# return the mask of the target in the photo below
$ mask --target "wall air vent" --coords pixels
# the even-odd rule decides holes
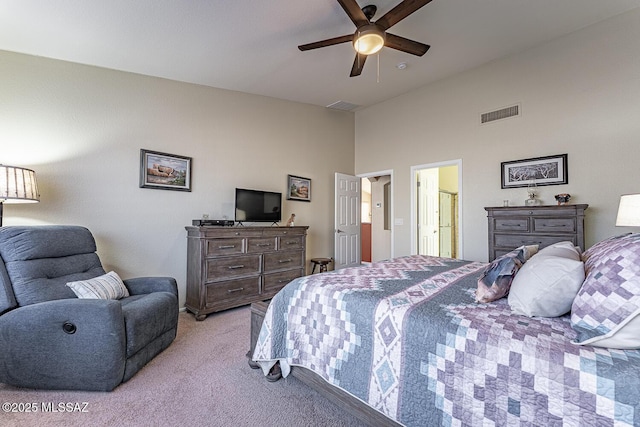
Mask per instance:
[[[510,106],[493,111],[480,114],[480,124],[485,124],[508,118],[516,117],[520,116],[521,112],[520,104]]]
[[[357,105],[348,102],[342,101],[338,101],[326,106],[326,108],[334,109],[344,111],[352,111],[361,106]]]

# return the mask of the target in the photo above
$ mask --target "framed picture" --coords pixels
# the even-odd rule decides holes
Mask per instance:
[[[537,186],[568,184],[567,161],[567,154],[558,155],[504,162],[501,163],[502,189],[509,188],[526,187],[533,183]]]
[[[292,200],[296,200],[310,202],[311,200],[311,179],[290,175],[288,175],[288,182],[287,199]]]
[[[182,191],[191,191],[191,168],[192,158],[188,157],[140,149],[140,188],[160,189]]]

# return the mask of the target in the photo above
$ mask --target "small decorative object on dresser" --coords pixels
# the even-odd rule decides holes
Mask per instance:
[[[305,274],[307,226],[283,227],[229,227],[187,226],[187,291],[185,308],[195,314],[197,320],[203,320],[207,314],[272,298],[276,293],[290,281]]]
[[[539,245],[539,249],[563,241],[570,241],[584,251],[584,215],[588,204],[570,205],[562,205],[519,207],[484,207],[488,214],[488,238],[489,262],[523,245]]]
[[[534,180],[528,185],[527,189],[528,197],[525,201],[525,205],[528,206],[535,206],[542,205],[542,201],[536,198],[537,194],[537,186],[535,180]]]
[[[554,196],[559,205],[563,205],[568,203],[571,197],[571,195],[567,193],[561,193]]]
[[[291,216],[287,222],[286,225],[288,227],[293,227],[295,224],[295,214],[291,214]]]

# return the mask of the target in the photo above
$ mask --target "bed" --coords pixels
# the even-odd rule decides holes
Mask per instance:
[[[278,361],[284,378],[291,372],[333,396],[335,402],[343,401],[372,424],[396,424],[410,426],[468,425],[559,425],[640,426],[640,351],[638,322],[640,310],[640,234],[630,241],[622,242],[636,254],[624,258],[635,276],[624,275],[625,284],[620,285],[611,276],[603,281],[601,264],[621,258],[609,249],[622,241],[607,241],[578,256],[584,280],[572,293],[571,310],[561,316],[545,317],[514,313],[510,294],[487,303],[478,303],[479,280],[491,269],[503,269],[506,256],[490,264],[425,256],[405,256],[365,266],[297,278],[281,290],[269,303],[252,358],[261,365],[265,374]],[[596,316],[583,307],[595,293],[587,284],[591,278],[608,286],[625,287],[624,307],[608,307],[615,313],[631,311],[620,327],[611,324],[611,316],[589,330],[588,324]],[[515,258],[512,284],[527,264],[544,260],[541,252],[520,263]],[[612,338],[617,333],[626,340],[622,348],[610,348]],[[533,272],[547,271],[538,266]],[[595,306],[608,305],[599,301]]]

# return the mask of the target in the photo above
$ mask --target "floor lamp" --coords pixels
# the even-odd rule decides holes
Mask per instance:
[[[0,165],[0,228],[2,225],[3,205],[6,203],[32,203],[39,202],[40,197],[38,191],[35,173],[33,170],[19,167]]]

